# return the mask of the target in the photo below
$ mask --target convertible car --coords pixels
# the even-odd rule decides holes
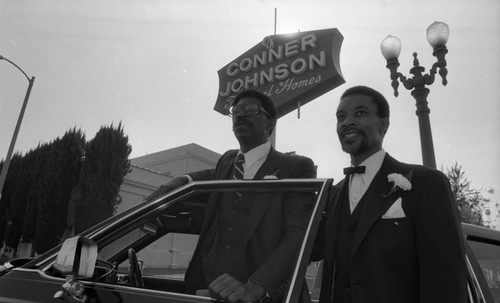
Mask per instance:
[[[0,302],[147,302],[213,302],[217,300],[187,293],[185,289],[184,275],[195,248],[209,195],[232,191],[261,195],[264,202],[266,195],[280,193],[305,195],[304,203],[308,203],[308,225],[294,265],[290,270],[289,285],[284,298],[285,303],[297,303],[305,279],[308,285],[313,301],[317,301],[321,282],[321,262],[309,262],[315,233],[322,215],[332,183],[332,179],[295,179],[289,180],[235,181],[214,181],[194,182],[147,203],[143,203],[113,217],[72,238],[42,255],[35,258],[10,260],[0,267]],[[469,302],[500,303],[500,232],[464,224],[463,226],[469,274]]]

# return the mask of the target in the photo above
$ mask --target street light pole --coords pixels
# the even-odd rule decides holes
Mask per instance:
[[[416,108],[417,106],[416,115],[418,116],[421,147],[423,161],[423,165],[435,169],[436,165],[433,141],[430,123],[430,117],[429,119],[430,110],[428,106],[427,97],[429,93],[429,89],[424,87],[420,87],[414,89],[411,93],[416,101]]]
[[[0,55],[0,60],[4,60],[8,62],[14,66],[23,73],[23,75],[28,79],[29,84],[19,116],[16,125],[11,141],[8,151],[0,176],[0,198],[1,200],[4,185],[9,168],[14,148],[20,128],[22,121],[27,105],[33,84],[34,84],[35,77],[29,78],[27,74],[18,66],[14,63],[8,59]]]
[[[417,53],[413,53],[414,60],[413,65],[415,66],[409,70],[413,77],[408,79],[403,75],[397,71],[399,64],[398,58],[401,50],[401,42],[399,38],[393,36],[389,36],[384,39],[381,44],[381,50],[383,55],[387,61],[387,67],[390,71],[391,84],[394,90],[394,95],[398,97],[399,80],[407,90],[412,90],[411,95],[416,99],[416,115],[418,115],[423,163],[424,166],[436,169],[436,163],[429,117],[430,111],[428,106],[427,97],[430,90],[424,86],[433,84],[438,69],[441,77],[443,86],[447,84],[447,72],[445,56],[448,51],[446,45],[449,35],[449,30],[448,25],[442,22],[435,22],[428,27],[426,32],[428,42],[434,49],[433,54],[437,59],[430,70],[429,74],[424,74],[425,68],[419,65],[417,57]]]

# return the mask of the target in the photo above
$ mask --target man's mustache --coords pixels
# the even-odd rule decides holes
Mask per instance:
[[[240,119],[236,120],[233,124],[233,128],[241,126],[252,126],[252,123],[250,121],[243,119]]]
[[[346,127],[340,132],[340,136],[343,137],[347,134],[352,133],[356,133],[362,135],[364,135],[364,131],[355,127]]]

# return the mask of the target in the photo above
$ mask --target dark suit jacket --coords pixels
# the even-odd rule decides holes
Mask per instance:
[[[466,302],[466,283],[467,277],[461,228],[456,203],[452,195],[449,181],[443,173],[420,166],[400,163],[387,154],[381,168],[363,197],[366,201],[361,211],[359,223],[353,239],[352,257],[350,261],[350,276],[352,303],[399,303]],[[348,179],[344,179],[336,185],[329,203],[325,220],[319,232],[315,249],[323,253],[324,265],[320,303],[332,302],[332,285],[335,268],[333,259],[337,234],[337,225],[341,199],[348,199]],[[401,190],[386,197],[381,196],[390,192],[392,185],[387,178],[390,173],[397,173],[406,176],[412,171],[412,188],[409,192]],[[392,219],[382,219],[383,215],[400,196],[406,218]]]
[[[251,278],[261,283],[274,301],[280,298],[286,289],[289,275],[300,247],[309,216],[307,211],[308,203],[304,203],[304,196],[295,194],[277,194],[262,193],[253,195],[253,201],[246,236],[246,250],[247,266]],[[253,179],[262,179],[266,176],[273,175],[280,179],[289,178],[315,178],[316,170],[312,160],[306,157],[287,155],[271,149],[266,160]],[[204,237],[218,201],[217,196],[212,196],[207,206],[199,241],[186,275],[186,282],[190,291],[206,287],[203,280],[203,271],[201,266],[200,247],[201,239]],[[190,174],[194,181],[202,180],[231,179],[232,167],[238,150],[230,150],[223,155],[218,162],[215,169],[202,171]]]

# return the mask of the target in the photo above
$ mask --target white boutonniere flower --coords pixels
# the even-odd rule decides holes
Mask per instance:
[[[381,197],[386,197],[398,191],[398,190],[409,191],[412,189],[412,185],[410,181],[412,175],[412,171],[410,171],[410,172],[406,177],[400,174],[396,173],[389,174],[387,177],[389,182],[390,182],[394,183],[389,193],[381,195],[383,196]]]

